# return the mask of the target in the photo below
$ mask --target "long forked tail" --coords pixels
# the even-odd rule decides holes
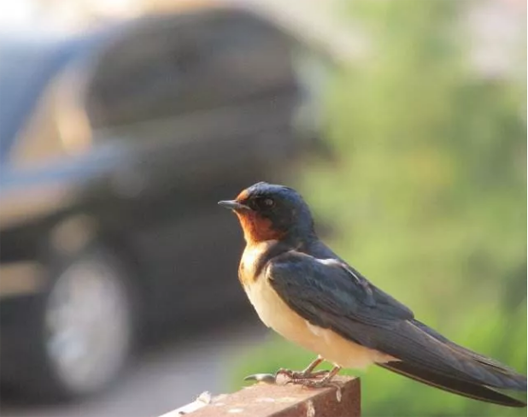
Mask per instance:
[[[491,389],[481,384],[461,380],[452,376],[448,376],[405,362],[390,362],[388,363],[379,363],[377,365],[425,384],[453,393],[477,400],[488,402],[504,406],[515,407],[525,407],[526,403]]]

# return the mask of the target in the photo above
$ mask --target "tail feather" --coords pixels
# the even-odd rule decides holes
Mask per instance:
[[[480,384],[467,381],[435,372],[413,364],[402,361],[400,362],[378,363],[379,366],[428,385],[453,393],[470,398],[509,407],[526,407],[525,403],[512,397],[506,395]]]
[[[520,374],[499,362],[470,350],[454,343],[422,323],[414,319],[413,324],[447,348],[446,352],[452,359],[457,358],[457,362],[460,368],[453,371],[457,377],[464,379],[469,376],[477,380],[467,382],[478,382],[495,388],[504,389],[527,390],[527,383],[526,376]],[[459,374],[461,370],[465,371],[466,375]]]

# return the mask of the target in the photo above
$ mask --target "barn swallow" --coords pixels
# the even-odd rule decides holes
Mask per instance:
[[[260,182],[242,191],[235,200],[219,201],[219,205],[234,211],[241,224],[246,244],[239,267],[239,280],[262,322],[290,341],[318,354],[317,358],[304,370],[299,372],[282,370],[293,382],[312,387],[327,386],[341,368],[363,368],[374,364],[420,382],[463,396],[504,406],[525,407],[526,403],[496,391],[501,388],[526,391],[526,377],[496,361],[467,349],[454,343],[416,319],[410,309],[371,283],[361,274],[338,256],[316,236],[312,213],[300,194],[288,187]],[[331,371],[314,371],[324,359],[334,365]]]

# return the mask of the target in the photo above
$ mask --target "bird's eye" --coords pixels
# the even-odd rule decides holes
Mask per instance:
[[[275,203],[273,199],[269,198],[267,198],[263,200],[263,205],[269,208],[269,207],[273,207]]]

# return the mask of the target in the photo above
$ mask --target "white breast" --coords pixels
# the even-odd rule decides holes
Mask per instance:
[[[265,249],[260,245],[254,245],[246,248],[243,254],[241,262],[241,267],[245,270],[244,274],[248,276],[254,276],[254,272],[253,268],[255,268],[258,262],[258,258],[261,256]]]
[[[267,278],[262,274],[257,281],[245,285],[244,288],[250,300],[264,324],[273,329],[287,339],[303,347],[320,355],[328,361],[341,366],[351,368],[363,368],[375,362],[381,363],[390,361],[395,359],[378,351],[363,347],[340,336],[331,330],[315,326],[304,319],[288,307],[271,286]]]

